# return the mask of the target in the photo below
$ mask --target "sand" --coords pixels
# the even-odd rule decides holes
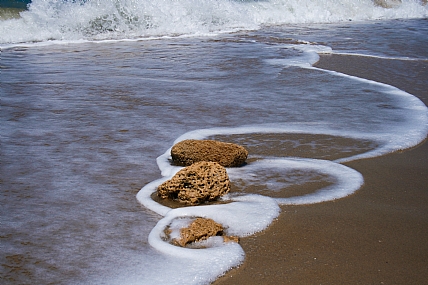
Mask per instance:
[[[242,238],[240,242],[246,254],[245,262],[238,268],[232,270],[213,284],[428,284],[428,144],[424,142],[411,149],[375,158],[350,162],[345,164],[360,172],[364,177],[365,185],[353,195],[335,201],[303,206],[282,206],[282,212],[279,217],[266,231],[246,238]],[[402,61],[342,55],[324,55],[315,66],[386,83],[397,87],[419,97],[427,106],[428,102],[428,62]]]

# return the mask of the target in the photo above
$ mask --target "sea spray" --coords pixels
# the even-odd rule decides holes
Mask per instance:
[[[148,0],[98,0],[76,1],[50,0],[33,0],[26,11],[20,12],[21,18],[0,21],[0,44],[24,43],[50,41],[60,41],[64,42],[135,39],[184,35],[193,36],[210,35],[241,30],[257,29],[264,26],[305,23],[326,23],[346,21],[356,21],[382,19],[411,18],[422,18],[428,16],[428,7],[415,0],[403,0],[401,5],[389,9],[377,6],[370,0],[357,1],[351,0],[341,1],[281,0],[277,1],[209,0],[198,1],[194,0],[170,1]]]

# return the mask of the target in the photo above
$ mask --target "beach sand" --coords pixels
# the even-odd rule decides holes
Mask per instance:
[[[246,259],[240,267],[229,272],[213,284],[221,284],[428,284],[428,144],[424,142],[414,148],[380,157],[355,161],[345,164],[360,172],[366,181],[363,187],[354,194],[345,198],[329,202],[302,206],[281,206],[282,212],[276,221],[265,231],[249,237],[242,238],[240,242],[246,254]],[[393,85],[418,97],[427,105],[428,101],[428,61],[406,61],[342,55],[323,55],[315,66]]]

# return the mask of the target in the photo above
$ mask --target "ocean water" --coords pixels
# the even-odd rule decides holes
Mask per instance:
[[[393,86],[313,67],[320,54],[344,54],[388,59],[409,66],[428,62],[428,8],[419,1],[405,1],[392,8],[377,7],[370,1],[194,1],[116,0],[106,1],[72,1],[34,0],[28,8],[0,20],[1,70],[0,109],[0,281],[4,284],[206,284],[244,261],[245,253],[238,243],[224,243],[216,237],[200,244],[198,249],[176,247],[165,241],[164,228],[198,216],[210,217],[223,224],[230,235],[247,236],[263,230],[281,213],[280,205],[320,203],[357,193],[364,181],[363,176],[343,162],[378,156],[417,145],[426,138],[428,131],[428,109],[417,97]],[[169,149],[174,143],[187,138],[215,138],[244,144],[250,152],[247,166],[228,170],[234,191],[224,199],[225,203],[172,209],[151,198],[157,186],[179,170],[169,163]],[[415,76],[414,85],[426,86],[426,79]],[[11,11],[2,7],[2,15]]]

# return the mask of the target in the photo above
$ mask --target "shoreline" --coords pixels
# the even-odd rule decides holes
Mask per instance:
[[[360,172],[364,176],[365,184],[353,195],[334,201],[302,206],[281,206],[282,211],[279,217],[266,231],[241,239],[240,243],[246,254],[246,259],[241,266],[228,272],[212,284],[425,284],[428,279],[428,209],[428,164],[428,145],[425,141],[413,148],[379,157],[348,162],[346,165]],[[425,82],[428,74],[428,62],[415,62],[332,54],[321,56],[315,67],[332,70],[392,85],[416,96],[428,106],[428,83]]]

